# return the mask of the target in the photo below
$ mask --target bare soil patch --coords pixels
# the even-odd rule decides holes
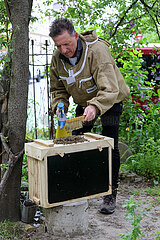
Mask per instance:
[[[130,222],[126,220],[126,214],[127,210],[122,207],[126,202],[126,200],[130,198],[131,195],[134,195],[134,200],[141,203],[140,207],[138,207],[142,212],[146,212],[148,216],[142,217],[141,226],[145,234],[145,239],[160,239],[160,235],[157,237],[153,236],[159,232],[160,232],[160,201],[155,197],[149,196],[145,190],[145,188],[148,185],[144,182],[138,183],[126,183],[122,181],[119,186],[118,194],[117,199],[117,205],[115,213],[111,215],[106,215],[99,213],[99,211],[102,201],[102,197],[94,199],[89,200],[89,223],[88,232],[83,235],[71,237],[69,236],[64,237],[58,236],[49,235],[45,230],[44,224],[42,222],[39,227],[35,229],[35,231],[31,233],[30,238],[32,240],[36,239],[41,240],[41,239],[48,240],[65,240],[63,239],[71,240],[69,239],[78,240],[90,240],[88,239],[97,240],[95,239],[102,240],[119,240],[122,238],[118,235],[121,233],[127,233],[131,231],[131,226]]]

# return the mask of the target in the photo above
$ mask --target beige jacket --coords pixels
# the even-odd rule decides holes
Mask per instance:
[[[111,55],[108,42],[98,39],[96,34],[94,30],[88,31],[81,34],[79,36],[82,42],[83,48],[83,52],[80,61],[74,67],[68,63],[64,63],[59,57],[60,52],[57,50],[54,52],[51,63],[50,72],[50,81],[52,97],[52,109],[55,113],[58,102],[64,102],[67,111],[69,103],[69,97],[72,96],[75,103],[85,107],[88,105],[94,105],[98,108],[100,115],[104,114],[108,110],[116,103],[121,101],[129,95],[129,89],[125,82],[124,78],[122,76]]]

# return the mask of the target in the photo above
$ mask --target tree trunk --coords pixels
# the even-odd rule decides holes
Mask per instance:
[[[12,25],[13,32],[12,33],[12,47],[13,51],[11,57],[11,72],[9,93],[8,106],[8,122],[7,126],[8,130],[8,144],[13,154],[17,155],[24,147],[26,126],[27,113],[28,91],[29,67],[29,33],[28,26],[32,0],[11,0],[10,9],[10,18]],[[0,197],[0,220],[9,219],[13,221],[20,220],[20,189],[21,183],[22,161],[22,156],[17,162],[7,182],[4,194]]]

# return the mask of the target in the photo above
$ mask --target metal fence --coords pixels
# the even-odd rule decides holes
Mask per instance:
[[[46,40],[43,46],[42,52],[40,53],[35,53],[35,49],[34,40],[31,40],[30,45],[31,43],[30,50],[30,61],[29,68],[30,72],[29,79],[29,83],[28,106],[28,111],[27,128],[27,132],[28,136],[32,136],[34,138],[40,137],[43,138],[47,136],[48,135],[50,139],[51,138],[53,137],[53,117],[50,110],[51,108],[50,82],[49,79],[49,67],[51,60],[53,49],[50,48],[48,40]]]

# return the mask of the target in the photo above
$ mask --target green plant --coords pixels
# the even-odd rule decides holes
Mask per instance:
[[[22,179],[23,181],[28,182],[28,156],[24,154],[23,158],[22,169]]]
[[[49,128],[44,128],[40,129],[38,128],[36,129],[37,131],[37,138],[44,139],[44,140],[49,139]],[[33,129],[30,129],[30,131],[27,131],[26,136],[26,140],[31,141],[35,139],[35,128],[31,128]]]
[[[153,207],[158,206],[160,205],[160,197],[153,197],[152,201],[152,205]]]
[[[29,239],[24,236],[26,235],[27,237],[27,235],[23,226],[18,223],[11,222],[8,220],[4,220],[6,221],[0,222],[0,230],[1,228],[0,235],[0,239],[8,240],[12,239],[13,240],[24,240]]]
[[[102,134],[102,126],[101,121],[99,116],[94,124],[92,131],[93,133]]]
[[[0,168],[3,172],[3,170],[7,170],[8,166],[8,164],[0,164]]]
[[[73,101],[69,106],[67,114],[67,118],[70,118],[75,117],[75,111],[77,104],[76,105]]]
[[[157,238],[154,239],[156,240],[160,240],[160,232],[156,232],[158,233],[152,235]]]
[[[153,188],[149,187],[145,188],[145,192],[146,191],[148,195],[153,196],[160,196],[160,186],[154,186]]]
[[[141,189],[133,188],[132,190],[131,188],[131,193],[134,195],[139,195],[139,197],[142,193],[142,190]]]
[[[156,183],[159,181],[160,171],[160,140],[156,141],[155,142],[153,138],[148,138],[150,139],[146,139],[146,142],[140,145],[139,148],[139,152],[135,154],[127,159],[126,164],[128,165],[128,169],[138,174],[146,177],[152,180]]]
[[[125,240],[131,240],[142,239],[142,237],[145,237],[144,231],[143,233],[140,226],[141,219],[142,221],[142,216],[146,216],[146,214],[139,211],[138,206],[142,203],[138,203],[133,200],[133,196],[131,196],[129,200],[126,200],[126,204],[122,206],[122,207],[127,209],[126,218],[127,220],[131,222],[132,227],[130,232],[126,234],[120,234],[121,238]]]
[[[127,83],[130,88],[131,93],[129,97],[123,101],[124,106],[123,107],[123,113],[121,119],[120,131],[120,135],[125,137],[127,128],[127,133],[126,140],[128,144],[134,143],[135,138],[138,142],[143,141],[144,129],[152,129],[148,126],[148,122],[150,125],[153,118],[158,124],[159,108],[159,104],[153,104],[152,101],[154,82],[148,82],[147,77],[148,72],[143,70],[142,67],[143,61],[142,57],[142,53],[137,51],[131,48],[130,51],[123,51],[119,57],[117,61],[118,61],[120,65],[119,67]],[[143,108],[142,106],[143,103]]]
[[[149,0],[146,4],[142,1],[127,2],[119,0],[96,1],[96,0],[91,1],[83,0],[74,0],[74,2],[71,0],[58,0],[59,7],[57,10],[49,6],[54,2],[51,0],[44,1],[44,7],[42,8],[40,4],[37,4],[42,17],[44,10],[47,17],[51,15],[57,18],[66,17],[72,20],[77,28],[79,28],[83,31],[84,30],[96,29],[99,34],[102,37],[112,42],[115,53],[117,49],[123,46],[127,46],[130,44],[136,44],[140,41],[134,41],[133,38],[138,35],[140,28],[143,34],[143,37],[141,41],[145,38],[146,34],[148,42],[154,42],[159,40],[158,25],[157,13],[158,5],[158,1],[153,2]]]
[[[131,93],[129,97],[123,101],[123,112],[121,117],[120,130],[120,139],[125,142],[129,145],[133,153],[137,154],[141,152],[141,148],[146,142],[149,138],[153,138],[155,142],[159,139],[160,133],[160,102],[153,104],[152,102],[152,98],[155,94],[153,89],[155,84],[154,81],[149,82],[147,78],[148,72],[142,70],[143,59],[142,58],[142,53],[137,51],[133,49],[127,49],[131,51],[124,51],[119,55],[118,62],[120,65],[120,69],[126,81],[130,88]]]

